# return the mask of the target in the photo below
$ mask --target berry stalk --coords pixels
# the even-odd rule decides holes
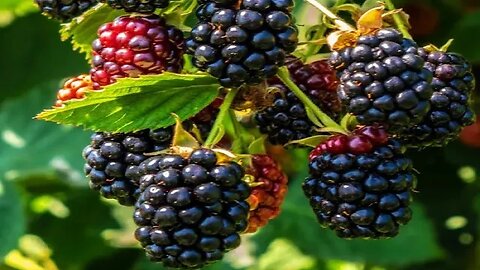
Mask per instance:
[[[402,19],[398,13],[394,13],[393,16],[394,21],[398,29],[403,35],[406,38],[410,39],[414,40],[413,39],[408,30],[408,27],[403,23]],[[389,10],[395,10],[395,7],[392,1],[390,0],[384,0],[384,2],[386,6]]]
[[[288,70],[286,67],[282,67],[277,74],[277,76],[300,100],[304,105],[310,109],[325,127],[328,127],[338,133],[348,134],[348,131],[346,130],[332,119],[313,103],[307,95],[292,81]]]
[[[211,148],[216,143],[215,140],[217,136],[223,125],[223,121],[228,112],[235,97],[238,91],[238,88],[231,88],[225,97],[225,98],[220,108],[219,112],[212,128],[207,139],[204,144],[205,148]]]
[[[312,5],[324,14],[334,22],[337,27],[341,30],[353,31],[356,29],[355,28],[344,21],[332,12],[326,7],[320,3],[315,0],[304,0],[306,1]]]

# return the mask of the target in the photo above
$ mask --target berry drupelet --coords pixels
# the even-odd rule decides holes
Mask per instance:
[[[74,18],[81,15],[96,4],[98,0],[35,0],[41,11],[45,14],[50,17],[58,20],[62,22],[69,22]]]
[[[111,199],[117,199],[120,204],[125,205],[133,205],[138,194],[138,182],[139,174],[138,165],[147,158],[144,154],[150,152],[160,151],[170,147],[173,132],[172,128],[163,128],[165,129],[148,130],[132,133],[124,133],[114,134],[101,132],[93,134],[91,138],[91,144],[86,147],[83,152],[83,156],[86,161],[85,168],[85,172],[90,181],[89,183],[91,188],[99,191],[103,197]]]
[[[162,155],[149,158],[140,165],[140,169],[143,175],[140,179],[140,186],[141,194],[135,207],[134,220],[138,227],[135,233],[136,238],[144,248],[148,257],[154,261],[162,262],[165,267],[178,268],[200,268],[208,264],[222,259],[224,254],[240,245],[240,233],[246,230],[249,206],[246,200],[250,194],[249,186],[242,181],[244,174],[242,167],[234,162],[219,163],[215,153],[208,149],[196,149],[186,159],[179,155]]]
[[[254,118],[261,132],[268,135],[269,142],[273,144],[285,144],[293,140],[299,140],[314,135],[314,125],[308,118],[305,107],[301,101],[283,84],[277,78],[268,79],[268,86],[279,90],[275,94],[273,104],[265,108],[255,114]],[[342,110],[341,104],[337,96],[336,89],[338,82],[334,72],[325,60],[318,61],[305,65],[297,58],[291,56],[287,58],[286,65],[289,70],[293,81],[309,96],[311,100],[321,108],[323,112],[334,118],[338,116]]]
[[[197,16],[200,21],[192,30],[190,39],[186,42],[188,51],[193,57],[195,66],[217,78],[224,87],[238,87],[244,84],[252,85],[261,83],[264,79],[274,76],[284,63],[286,55],[294,51],[298,41],[298,32],[292,20],[291,13],[293,6],[293,1],[289,0],[274,1],[270,0],[248,0],[242,1],[237,5],[236,1],[207,1],[203,0],[197,10]]]
[[[157,9],[162,8],[166,8],[169,4],[169,0],[99,0],[99,2],[106,3],[111,7],[117,9],[122,9],[128,12],[134,12],[148,14],[152,14]]]
[[[430,109],[430,99],[434,91],[430,84],[432,80],[432,74],[429,70],[424,68],[424,60],[418,54],[418,47],[410,40],[404,39],[401,33],[394,29],[386,28],[369,35],[363,35],[358,38],[355,46],[347,47],[332,53],[330,63],[339,73],[340,84],[338,88],[339,97],[345,105],[347,112],[357,116],[358,123],[367,125],[374,124],[384,124],[392,134],[411,127],[421,122]]]
[[[458,54],[438,51],[428,53],[423,49],[419,49],[421,55],[425,60],[425,67],[433,73],[432,85],[434,92],[430,99],[431,108],[427,115],[422,122],[403,133],[398,136],[401,141],[410,147],[440,147],[457,138],[462,128],[470,125],[474,123],[474,114],[470,106],[470,97],[475,86],[475,82],[471,69],[471,65],[467,62],[465,58]]]
[[[85,92],[89,91],[98,90],[98,88],[91,80],[90,75],[80,75],[70,79],[65,82],[62,88],[58,91],[57,96],[57,100],[55,106],[60,107],[62,106],[64,102],[69,100],[76,99],[83,99],[85,96]]]
[[[246,233],[253,233],[262,227],[263,227],[272,219],[276,217],[280,214],[280,207],[284,200],[288,187],[287,188],[288,180],[287,175],[283,172],[278,163],[271,157],[267,155],[252,155],[252,165],[247,169],[247,173],[253,176],[255,186],[251,188],[252,190],[250,197],[248,199],[250,206],[250,213]]]
[[[405,149],[399,142],[393,139],[389,139],[385,129],[369,126],[356,129],[351,136],[342,135],[334,136],[321,144],[310,153],[310,175],[306,179],[303,185],[304,193],[308,198],[320,224],[335,231],[338,236],[344,238],[385,238],[392,237],[398,234],[399,226],[408,223],[412,214],[409,205],[411,201],[411,191],[415,186],[417,177],[413,174],[412,161],[404,156]]]
[[[100,27],[98,31],[98,37],[92,44],[93,51],[92,68],[90,72],[92,80],[102,86],[108,85],[115,82],[117,78],[130,77],[136,77],[147,74],[159,74],[166,71],[179,73],[183,66],[184,41],[182,31],[172,26],[166,24],[164,19],[156,15],[149,16],[123,16],[116,18],[113,22],[107,23]]]

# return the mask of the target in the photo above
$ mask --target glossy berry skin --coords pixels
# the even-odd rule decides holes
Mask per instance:
[[[250,205],[250,213],[246,233],[253,233],[266,225],[270,220],[276,218],[280,213],[280,207],[284,200],[288,187],[288,177],[282,170],[277,162],[271,157],[267,155],[252,155],[252,165],[247,170],[247,174],[254,176],[254,187],[251,188],[252,191],[248,201]]]
[[[379,30],[371,35],[360,36],[355,46],[346,48],[333,52],[330,58],[330,63],[339,73],[340,84],[338,88],[338,93],[348,112],[356,116],[359,123],[365,125],[380,124],[387,127],[390,133],[396,133],[409,128],[422,121],[430,109],[430,99],[433,93],[431,85],[432,74],[429,70],[424,68],[424,60],[418,53],[417,45],[412,41],[403,38],[402,34],[395,29],[388,28]]]
[[[115,82],[117,78],[130,77],[136,77],[147,74],[159,74],[165,71],[178,73],[182,70],[183,64],[184,43],[182,31],[172,26],[166,24],[164,19],[156,15],[148,16],[122,16],[117,18],[112,22],[107,23],[101,26],[98,30],[98,37],[92,44],[92,68],[90,72],[92,81],[102,86],[108,85]]]
[[[307,115],[305,107],[301,101],[278,79],[274,78],[268,80],[268,86],[279,91],[274,94],[274,100],[271,106],[266,107],[255,114],[254,119],[261,132],[268,135],[269,142],[275,145],[279,144],[282,145],[294,140],[302,139],[311,136],[315,134],[314,128],[315,126],[310,120]],[[293,81],[309,96],[311,100],[321,108],[324,112],[335,119],[342,110],[342,107],[336,93],[336,89],[338,82],[334,71],[329,66],[325,60],[316,61],[310,64],[304,65],[297,57],[289,56],[286,63]]]
[[[92,7],[97,4],[97,0],[34,0],[42,12],[46,15],[54,19],[56,19],[62,22],[69,22],[74,18],[81,15],[86,11]]]
[[[433,73],[432,85],[434,92],[430,99],[431,108],[422,122],[401,134],[398,137],[402,142],[410,147],[418,148],[427,147],[439,147],[444,146],[458,137],[461,129],[474,123],[474,113],[470,105],[471,101],[471,95],[475,87],[475,81],[471,70],[471,66],[463,56],[455,53],[449,53],[437,51],[428,53],[423,48],[419,50],[420,54],[425,60],[425,67]]]
[[[120,204],[129,206],[134,204],[138,194],[138,185],[139,171],[138,167],[142,161],[147,159],[146,153],[160,151],[170,147],[173,133],[172,128],[163,128],[165,129],[148,130],[132,133],[123,133],[115,134],[98,132],[92,135],[90,144],[83,151],[83,156],[86,161],[85,168],[85,173],[89,180],[89,184],[92,189],[99,191],[102,196],[109,199],[116,199]]]
[[[103,3],[107,3],[111,7],[117,9],[122,9],[128,12],[134,12],[148,14],[152,14],[157,9],[162,8],[166,8],[169,4],[169,0],[127,0],[129,1],[121,0],[98,0]]]
[[[384,129],[368,126],[362,128],[358,128],[349,136],[341,135],[332,137],[318,146],[310,155],[310,174],[306,179],[303,185],[304,192],[308,199],[321,226],[330,228],[341,238],[366,238],[373,239],[393,237],[398,234],[400,225],[408,223],[411,218],[412,212],[409,207],[412,195],[411,191],[415,186],[416,178],[413,172],[412,163],[404,154],[405,149],[397,140],[389,139]]]
[[[138,227],[135,233],[136,239],[141,243],[150,259],[157,262],[162,262],[165,267],[176,268],[200,268],[208,264],[222,259],[224,254],[240,245],[240,233],[246,230],[249,207],[246,200],[250,194],[249,186],[242,181],[244,174],[242,167],[235,162],[219,163],[215,153],[208,149],[196,149],[186,159],[179,155],[162,155],[149,158],[140,165],[142,176],[140,180],[140,188],[141,194],[135,206],[134,220]]]
[[[95,85],[91,80],[89,75],[84,74],[70,79],[65,82],[62,88],[58,91],[57,96],[57,100],[55,106],[59,107],[63,106],[63,102],[74,99],[83,99],[85,95],[85,92],[90,91],[97,90],[99,89]]]
[[[188,53],[193,54],[193,62],[195,66],[219,79],[220,84],[225,87],[238,87],[244,84],[251,85],[256,85],[273,76],[277,73],[279,67],[284,65],[286,55],[294,51],[298,41],[298,32],[292,20],[291,13],[293,6],[293,1],[254,0],[256,1],[243,1],[238,4],[231,1],[203,1],[198,7],[196,12],[199,23],[192,29],[190,38],[186,42]]]

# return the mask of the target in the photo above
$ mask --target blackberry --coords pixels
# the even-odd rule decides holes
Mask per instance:
[[[312,136],[315,132],[314,128],[315,126],[308,118],[305,107],[301,101],[284,85],[277,78],[273,78],[268,81],[269,86],[279,90],[274,95],[274,100],[271,106],[266,107],[255,114],[255,120],[261,132],[268,135],[268,138],[271,144],[285,144],[293,140],[297,140]],[[342,110],[341,104],[336,93],[336,88],[338,84],[334,71],[329,67],[327,62],[323,60],[318,61],[305,65],[297,58],[288,56],[286,64],[291,74],[293,80],[311,99],[315,103],[326,113],[336,119]]]
[[[411,218],[412,213],[409,207],[411,200],[411,189],[415,186],[416,178],[413,173],[412,162],[404,155],[405,149],[396,139],[389,139],[385,129],[368,126],[361,128],[357,128],[351,136],[342,135],[334,136],[318,146],[310,155],[310,174],[306,179],[303,185],[304,193],[308,198],[320,224],[335,231],[338,236],[344,238],[385,238],[392,237],[398,234],[399,226],[408,223]]]
[[[182,31],[172,26],[166,24],[164,19],[156,15],[149,16],[122,16],[117,18],[112,22],[107,23],[100,27],[98,31],[98,37],[92,44],[93,51],[91,75],[92,81],[102,86],[108,85],[115,82],[117,78],[128,77],[136,77],[147,74],[159,74],[166,71],[179,73],[182,69],[183,63],[184,43]]]
[[[216,156],[215,152],[207,149],[197,149],[192,152],[187,159],[179,155],[163,155],[152,157],[141,163],[140,168],[142,175],[140,179],[140,186],[141,194],[135,207],[134,220],[138,227],[135,233],[136,238],[144,248],[148,257],[154,261],[162,262],[165,267],[180,268],[200,268],[208,264],[222,259],[224,253],[241,245],[239,233],[246,229],[249,206],[246,200],[250,194],[248,185],[242,181],[244,174],[242,167],[234,162],[219,163]]]
[[[430,99],[434,91],[430,84],[432,80],[432,74],[429,70],[424,68],[424,61],[417,51],[417,46],[413,41],[403,38],[402,34],[394,29],[381,29],[370,35],[364,35],[359,37],[355,46],[345,48],[339,51],[334,51],[331,56],[330,63],[339,73],[340,84],[338,88],[338,93],[348,112],[357,116],[358,123],[367,125],[376,124],[385,125],[391,133],[396,133],[418,124],[427,114],[430,109]]]
[[[287,54],[295,50],[298,40],[298,32],[292,20],[291,11],[293,7],[293,1],[251,0],[253,1],[241,1],[239,5],[233,1],[205,1],[197,8],[197,16],[200,21],[192,30],[190,39],[186,42],[188,52],[193,55],[193,61],[195,66],[219,79],[220,84],[226,87],[237,87],[245,83],[249,85],[258,84],[266,78],[274,76],[277,72],[279,67],[283,65]]]
[[[247,233],[251,233],[255,232],[260,228],[265,226],[268,222],[270,220],[278,216],[280,212],[280,207],[284,200],[287,191],[288,177],[282,170],[277,162],[271,157],[267,155],[252,155],[252,165],[247,169],[247,173],[254,177],[254,183],[259,185],[252,188],[252,191],[248,201],[250,205],[250,213],[248,223]]]
[[[80,75],[70,79],[65,82],[62,88],[58,91],[57,96],[57,100],[55,106],[59,107],[63,106],[63,102],[74,99],[80,99],[84,98],[85,92],[94,90],[98,90],[98,88],[91,80],[90,75]]]
[[[422,122],[403,133],[398,136],[403,143],[411,147],[426,147],[433,146],[440,147],[457,138],[462,128],[470,125],[474,123],[474,113],[471,108],[469,103],[471,94],[475,86],[475,82],[470,65],[465,58],[458,54],[436,51],[428,53],[423,49],[419,49],[420,54],[425,60],[425,67],[433,73],[432,85],[434,92],[430,99],[431,106],[430,110]]]
[[[98,0],[103,3],[107,3],[111,7],[117,9],[122,9],[128,12],[134,12],[148,14],[153,14],[156,9],[161,8],[166,8],[169,4],[169,0]]]
[[[83,150],[83,156],[86,161],[85,168],[85,173],[90,180],[89,184],[92,189],[99,191],[102,196],[109,199],[117,199],[120,204],[125,205],[133,205],[138,194],[138,185],[139,171],[138,167],[142,161],[148,158],[144,154],[150,152],[160,151],[170,147],[173,131],[170,127],[156,130],[145,130],[133,133],[121,133],[115,134],[99,132],[92,135],[90,144]]]
[[[74,18],[79,16],[92,7],[97,3],[97,0],[34,0],[40,9],[43,13],[50,17],[58,20],[62,22],[69,22]]]

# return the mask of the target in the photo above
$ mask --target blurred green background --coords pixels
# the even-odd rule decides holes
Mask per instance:
[[[96,193],[90,191],[82,173],[81,149],[89,142],[89,132],[32,120],[35,114],[53,104],[57,90],[65,78],[88,72],[88,65],[83,55],[72,51],[70,42],[61,42],[59,38],[59,24],[40,15],[29,0],[1,0],[0,6],[0,172],[0,270],[14,269],[27,270],[61,270],[93,269],[141,270],[162,269],[159,265],[149,263],[136,245],[132,235],[131,211],[99,198]],[[318,226],[300,189],[307,163],[301,152],[293,152],[296,162],[289,172],[291,181],[290,190],[281,215],[259,233],[245,238],[242,246],[222,262],[208,269],[288,270],[330,269],[334,270],[389,269],[415,270],[420,269],[480,269],[480,149],[460,142],[455,142],[443,149],[431,149],[421,152],[412,152],[416,167],[420,172],[413,221],[395,239],[375,241],[355,240],[348,241],[336,238],[333,233]],[[399,7],[404,7],[412,17],[412,33],[420,44],[432,43],[441,45],[451,38],[456,39],[451,49],[467,56],[473,62],[478,78],[480,70],[480,0],[406,0],[394,2]],[[299,26],[310,24],[312,8],[304,3],[297,6],[296,15]],[[480,143],[480,135],[473,128],[463,134],[465,140]],[[335,1],[322,1],[330,5]]]

